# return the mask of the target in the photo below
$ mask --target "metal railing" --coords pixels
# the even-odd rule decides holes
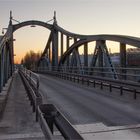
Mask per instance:
[[[39,76],[31,71],[24,68],[20,68],[19,71],[20,74],[24,84],[27,91],[28,96],[30,101],[33,108],[33,112],[36,112],[36,121],[38,121],[38,116],[37,107],[42,104],[42,97],[40,93],[39,92]]]
[[[116,75],[117,79],[138,82],[140,82],[140,68],[131,68],[115,67],[115,73],[112,68],[113,67],[82,67],[78,68],[78,67],[61,66],[61,67],[57,68],[59,67],[50,67],[52,68],[48,67],[49,68],[40,67],[39,66],[38,71],[44,72],[53,71],[58,71],[63,72],[80,74],[84,75],[97,76],[101,77],[110,78],[114,79],[114,75]]]
[[[60,112],[54,105],[50,104],[44,104],[39,106],[38,107],[39,121],[41,125],[41,127],[46,139],[53,140],[55,136],[54,133],[54,126],[58,129],[57,131],[59,130],[64,139],[71,140],[83,140],[83,138],[81,136],[75,129],[71,124]]]
[[[54,124],[58,130],[61,134],[61,137],[65,139],[73,140],[74,139],[83,140],[83,139],[80,135],[73,127],[70,123],[58,110],[54,105],[50,104],[43,104],[42,98],[40,93],[39,92],[39,76],[31,71],[24,68],[20,68],[19,72],[23,81],[24,84],[27,91],[27,93],[33,107],[33,112],[36,112],[36,121],[39,121],[39,123],[46,139],[46,140],[50,139],[49,140],[57,139],[58,137],[55,138],[54,131]]]
[[[55,76],[65,79],[69,80],[83,84],[87,83],[88,86],[92,84],[93,87],[97,87],[95,86],[98,85],[102,91],[104,87],[108,87],[108,88],[111,93],[113,89],[119,89],[120,91],[120,95],[122,96],[124,92],[122,91],[128,91],[132,93],[133,93],[133,98],[136,99],[138,94],[140,94],[140,83],[138,82],[131,81],[119,79],[114,79],[106,77],[103,77],[96,75],[97,76],[93,75],[82,74],[76,73],[72,73],[64,71],[59,71],[61,70],[57,71],[58,70],[54,71],[48,71],[44,70],[46,71],[37,71],[39,72]]]

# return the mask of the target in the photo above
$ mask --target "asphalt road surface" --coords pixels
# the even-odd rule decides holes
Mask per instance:
[[[108,126],[118,126],[125,125],[136,124],[140,123],[140,103],[139,103],[133,99],[126,99],[123,97],[117,96],[110,93],[103,93],[104,91],[99,90],[79,84],[69,81],[46,75],[44,75],[40,74],[40,91],[42,94],[45,103],[53,103],[66,117],[72,124],[84,124],[95,123],[101,122]]]

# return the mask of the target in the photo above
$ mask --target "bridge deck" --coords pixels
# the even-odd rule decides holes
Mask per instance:
[[[140,109],[139,99],[140,97],[136,100],[133,99],[133,95],[131,93],[129,94],[125,94],[124,96],[120,96],[118,92],[112,93],[106,91],[108,90],[97,90],[97,88],[89,87],[85,85],[74,83],[70,81],[64,80],[54,77],[40,75],[40,90],[44,97],[46,103],[47,102],[54,103],[66,116],[70,121],[73,124],[84,124],[101,122],[108,126],[114,126],[127,125],[136,124],[140,123],[140,112],[139,107]]]
[[[99,140],[108,139],[131,139],[136,140],[140,138],[140,122],[139,99],[135,101],[132,96],[126,97],[121,97],[115,94],[103,93],[103,91],[100,91],[93,88],[77,84],[57,78],[44,75],[40,75],[40,90],[44,98],[43,98],[45,103],[54,103],[62,112],[73,125],[80,133],[83,137],[83,138],[88,140],[91,139]],[[4,114],[3,118],[0,122],[0,139],[4,140],[29,139],[39,140],[44,139],[44,137],[39,126],[35,121],[35,114],[33,114],[27,97],[26,96],[26,92],[23,85],[21,80],[18,74],[16,73],[13,81],[9,96],[7,105]]]
[[[139,96],[137,100],[133,100],[133,95],[127,94],[124,96],[120,97],[119,92],[111,93],[95,89],[92,87],[87,87],[86,85],[82,85],[78,84],[68,81],[46,75],[40,75],[40,91],[43,95],[44,103],[54,103],[82,135],[86,139],[93,139],[97,140],[110,139],[136,139],[136,140],[140,138],[140,111]]]

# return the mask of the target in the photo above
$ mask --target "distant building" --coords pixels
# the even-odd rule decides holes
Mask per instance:
[[[116,55],[112,55],[111,58],[112,63],[116,66],[120,65],[120,58],[119,54],[114,54]]]
[[[140,48],[129,48],[131,49],[127,49],[127,62],[128,66],[135,66],[140,67]]]
[[[113,65],[118,66],[120,63],[120,58],[119,53],[113,53],[115,54],[111,54],[110,57],[113,64]],[[90,66],[93,56],[93,54],[89,54],[88,57],[88,65]],[[80,55],[80,59],[83,66],[84,64],[84,55],[82,55],[84,54]]]

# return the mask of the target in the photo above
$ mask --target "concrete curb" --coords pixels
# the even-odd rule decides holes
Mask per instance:
[[[9,77],[9,79],[5,85],[5,87],[3,87],[3,89],[1,93],[0,94],[0,120],[2,118],[3,114],[7,101],[9,93],[9,89],[10,90],[13,79],[13,77],[12,75],[10,79]]]

